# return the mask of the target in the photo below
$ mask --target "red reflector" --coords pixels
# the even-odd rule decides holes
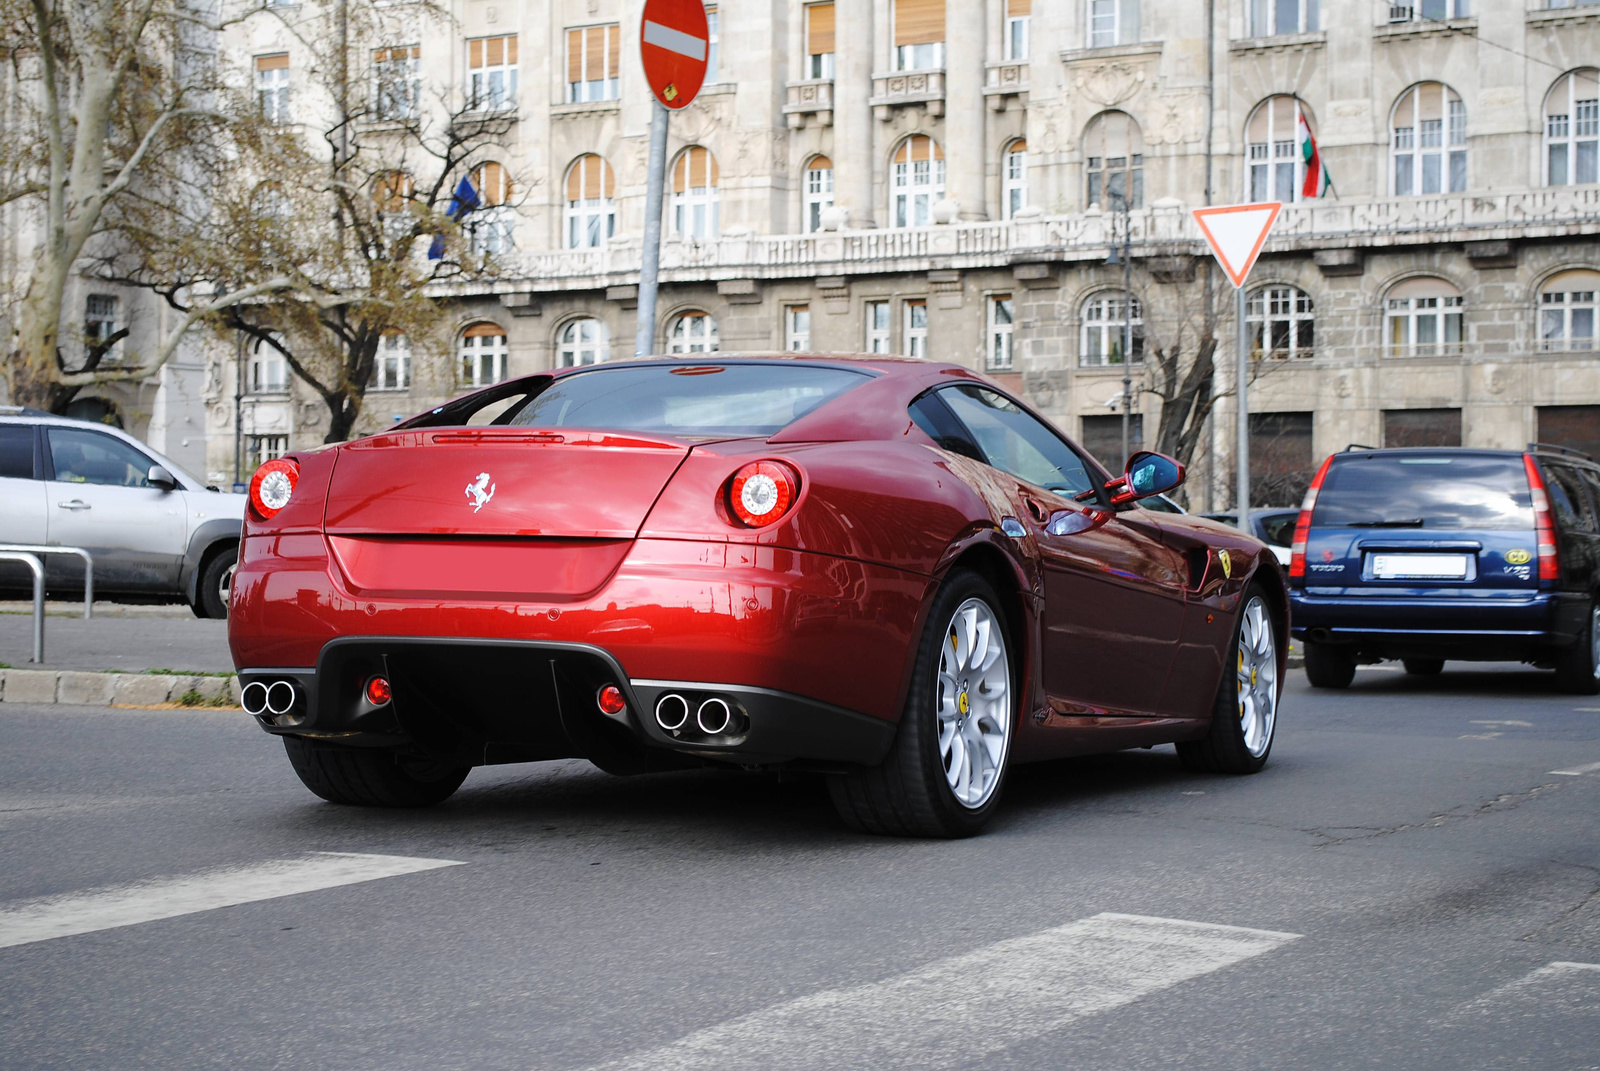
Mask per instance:
[[[614,716],[623,712],[626,707],[626,700],[619,688],[614,685],[606,685],[599,690],[597,697],[597,702],[600,709],[605,714]]]
[[[392,695],[390,683],[385,678],[378,676],[370,679],[366,684],[365,692],[368,702],[375,706],[381,706],[391,701]]]

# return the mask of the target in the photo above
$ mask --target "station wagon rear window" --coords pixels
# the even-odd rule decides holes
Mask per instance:
[[[700,437],[769,436],[871,377],[866,373],[834,367],[776,364],[709,363],[598,368],[557,378],[509,421],[515,426],[597,428]]]
[[[1522,456],[1442,455],[1349,455],[1331,465],[1320,490],[1312,520],[1313,526],[1389,529],[1533,529],[1536,522]]]

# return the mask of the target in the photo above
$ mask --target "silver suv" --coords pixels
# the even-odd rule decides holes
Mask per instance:
[[[114,594],[187,602],[201,617],[226,618],[231,578],[236,561],[246,496],[210,489],[121,429],[17,407],[0,407],[0,542],[84,547],[92,553],[96,596]],[[47,587],[59,592],[82,591],[82,560],[66,555],[47,556]],[[24,573],[0,564],[0,587],[23,587]]]

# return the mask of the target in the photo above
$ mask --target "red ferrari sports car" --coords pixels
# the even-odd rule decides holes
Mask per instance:
[[[1264,765],[1273,741],[1287,633],[1285,584],[1270,549],[1230,526],[1139,508],[1138,500],[1176,487],[1183,469],[1158,453],[1135,453],[1122,476],[1114,476],[1004,390],[962,367],[890,358],[703,355],[631,360],[519,378],[463,397],[370,437],[267,462],[254,474],[228,623],[246,711],[283,740],[293,767],[310,790],[331,802],[408,807],[445,800],[475,765],[580,756],[615,774],[710,763],[823,771],[843,819],[863,831],[928,836],[970,835],[992,815],[1012,763],[1173,742],[1187,767],[1245,774]]]

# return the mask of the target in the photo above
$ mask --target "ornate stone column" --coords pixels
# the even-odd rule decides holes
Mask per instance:
[[[960,220],[980,220],[988,218],[985,193],[985,102],[982,91],[985,74],[986,46],[985,4],[972,0],[946,0],[946,27],[945,146],[947,196],[959,203]]]
[[[868,0],[843,0],[835,4],[836,17],[833,140],[833,160],[835,171],[835,202],[848,210],[848,227],[875,228],[878,207],[873,199],[873,171],[875,151],[872,109],[870,105],[874,51],[874,4]]]

